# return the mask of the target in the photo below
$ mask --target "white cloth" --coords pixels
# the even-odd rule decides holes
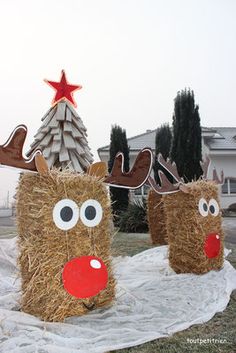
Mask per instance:
[[[112,308],[95,310],[84,316],[68,318],[65,323],[46,323],[32,316],[19,311],[20,281],[17,277],[16,258],[16,238],[12,239],[0,240],[0,319],[1,339],[0,352],[23,353],[98,353],[137,345],[161,337],[167,336],[173,333],[187,328],[192,325],[205,322],[212,318],[216,312],[223,311],[227,306],[232,290],[236,288],[236,271],[226,259],[223,268],[220,272],[212,271],[204,275],[199,276],[190,274],[178,275],[168,266],[167,246],[158,247],[145,251],[133,257],[114,258],[114,267],[117,280],[117,299]]]

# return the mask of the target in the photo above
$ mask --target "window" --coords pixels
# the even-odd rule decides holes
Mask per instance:
[[[226,177],[225,182],[222,186],[222,194],[236,194],[236,178],[227,178]]]
[[[222,194],[228,194],[228,179],[225,179],[225,181],[223,185],[222,186]]]
[[[230,192],[231,194],[235,194],[236,192],[236,178],[234,179],[230,179]]]

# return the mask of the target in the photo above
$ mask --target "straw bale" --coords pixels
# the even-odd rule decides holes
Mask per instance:
[[[162,195],[156,193],[154,190],[150,189],[148,196],[147,208],[148,220],[149,230],[151,238],[152,244],[156,244],[163,245],[167,244],[167,235],[165,217],[164,210],[164,206],[163,199]]]
[[[212,270],[219,270],[223,266],[224,236],[222,228],[222,221],[221,212],[215,217],[210,214],[203,218],[198,209],[199,199],[204,198],[208,203],[213,197],[219,204],[218,189],[214,182],[199,181],[186,184],[190,193],[179,192],[175,194],[164,196],[164,207],[167,219],[166,223],[169,247],[169,258],[170,266],[178,273],[189,273],[202,274]],[[221,241],[221,246],[219,255],[214,258],[208,258],[204,251],[204,243],[207,235],[212,233],[217,233]]]
[[[49,175],[42,175],[30,173],[26,173],[21,177],[17,193],[17,216],[19,257],[18,259],[22,284],[22,290],[21,309],[25,312],[37,316],[46,321],[63,321],[67,316],[82,315],[88,312],[88,306],[96,308],[111,304],[114,298],[115,284],[111,266],[110,245],[110,222],[111,218],[110,203],[106,188],[96,177],[80,175],[67,171],[52,170]],[[64,289],[62,281],[62,272],[65,264],[70,260],[77,257],[90,255],[100,257],[107,267],[109,278],[107,287],[95,296],[85,299],[79,299],[71,295]],[[86,199],[96,199],[103,207],[103,217],[99,225],[89,229],[79,220],[75,227],[67,231],[57,228],[53,220],[52,214],[54,205],[63,198],[69,198],[80,206]]]

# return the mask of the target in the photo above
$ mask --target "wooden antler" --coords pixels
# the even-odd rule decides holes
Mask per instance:
[[[221,173],[220,178],[219,178],[215,168],[213,170],[213,179],[212,179],[216,184],[223,185],[224,183],[224,173],[222,169]]]
[[[0,164],[6,166],[15,167],[20,169],[24,169],[32,171],[37,171],[35,160],[35,156],[37,153],[41,153],[39,150],[35,151],[27,160],[22,156],[23,146],[26,138],[27,132],[27,127],[24,125],[18,125],[15,129],[11,134],[9,138],[5,144],[0,146]]]
[[[206,159],[204,161],[200,162],[201,167],[203,172],[202,178],[207,180],[207,177],[210,164],[210,160],[209,156],[206,156]]]
[[[152,168],[153,160],[153,156],[152,152],[150,148],[145,148],[140,151],[136,159],[132,168],[129,172],[124,172],[124,157],[122,153],[118,153],[115,158],[112,170],[109,176],[105,178],[104,182],[111,186],[123,188],[134,189],[140,188],[144,184],[148,178],[150,174]]]
[[[187,188],[184,185],[184,180],[180,177],[178,173],[176,164],[171,162],[168,158],[166,162],[165,160],[161,154],[159,154],[158,157],[158,161],[174,179],[176,183],[171,183],[167,178],[164,173],[160,170],[158,170],[158,174],[160,179],[160,184],[162,185],[158,185],[152,177],[149,177],[148,180],[149,185],[158,193],[161,194],[166,194],[175,193],[179,191],[187,192]]]
[[[220,185],[224,184],[224,174],[222,170],[221,172],[220,179],[218,176],[217,172],[215,168],[213,170],[213,178],[211,179],[208,178],[208,174],[210,163],[211,162],[209,156],[206,156],[205,160],[202,162],[201,163],[201,167],[203,171],[203,173],[202,178],[206,180],[211,180],[215,182],[216,184],[220,184]]]

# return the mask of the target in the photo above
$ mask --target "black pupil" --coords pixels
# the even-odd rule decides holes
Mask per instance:
[[[85,217],[89,220],[93,220],[96,216],[96,210],[94,206],[87,206],[85,210]]]
[[[206,203],[204,203],[203,206],[204,211],[207,212],[208,208]]]
[[[215,208],[212,204],[210,207],[210,212],[214,214],[215,212]]]
[[[73,215],[73,211],[71,207],[67,206],[66,206],[62,208],[60,212],[60,216],[61,218],[64,222],[68,222],[72,219]]]

